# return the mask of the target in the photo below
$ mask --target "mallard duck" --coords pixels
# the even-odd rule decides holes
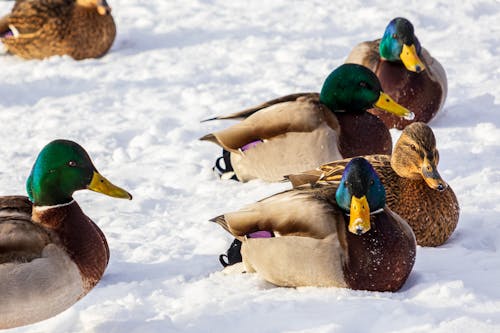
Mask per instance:
[[[97,172],[86,151],[74,141],[56,140],[45,146],[37,158],[26,184],[29,198],[22,196],[0,196],[0,329],[10,328],[34,323],[51,317],[66,309],[89,292],[100,280],[106,268],[109,258],[109,249],[104,234],[84,213],[72,197],[74,191],[87,189],[105,194],[113,197],[131,199],[132,197],[128,192],[112,184]]]
[[[231,165],[238,180],[245,181],[257,178],[272,182],[282,180],[285,175],[311,169],[322,163],[336,159],[374,153],[391,153],[392,143],[389,131],[379,119],[364,111],[374,106],[401,116],[411,116],[410,112],[396,103],[386,94],[382,92],[379,81],[374,73],[362,66],[353,64],[344,64],[337,68],[327,77],[320,93],[299,93],[278,98],[252,108],[226,116],[217,117],[207,120],[244,118],[242,121],[226,129],[209,134],[200,139],[214,142],[230,153],[230,158],[226,158],[226,169]]]
[[[17,0],[10,14],[0,19],[0,39],[10,53],[14,54],[26,59],[40,59],[56,55],[68,55],[77,60],[88,58],[95,58],[103,56],[111,47],[116,35],[116,27],[106,0]]]
[[[456,228],[459,217],[459,205],[456,197],[451,187],[442,179],[437,169],[439,158],[435,137],[430,127],[423,123],[417,122],[409,125],[405,128],[395,146],[392,156],[384,155],[364,156],[373,166],[379,175],[387,191],[387,203],[388,207],[407,221],[414,231],[418,244],[422,246],[438,246],[446,242]],[[305,183],[327,183],[333,181],[338,181],[350,160],[346,159],[322,165],[319,169],[288,176],[295,187]]]
[[[285,191],[248,206],[239,211],[222,215],[211,220],[219,224],[242,242],[241,253],[246,272],[256,272],[267,281],[279,286],[290,287],[306,286],[337,287],[376,291],[396,291],[401,288],[411,271],[415,260],[416,246],[414,235],[407,223],[385,205],[385,190],[379,178],[369,163],[364,158],[355,158],[347,165],[340,184],[303,188]],[[268,231],[269,237],[251,237],[254,232]]]
[[[363,65],[375,72],[381,83],[382,89],[391,96],[399,103],[414,112],[415,116],[413,120],[404,119],[373,109],[368,111],[380,117],[388,127],[402,129],[410,123],[418,121],[428,123],[443,106],[447,93],[447,80],[445,71],[440,63],[430,55],[428,51],[422,47],[414,32],[414,27],[407,19],[398,17],[392,20],[387,27],[382,39],[364,42],[356,46],[347,58],[345,63],[355,63]]]

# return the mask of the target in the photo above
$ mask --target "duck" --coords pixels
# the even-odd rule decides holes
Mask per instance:
[[[298,287],[303,286],[348,288],[357,290],[380,291],[397,291],[404,285],[414,265],[416,253],[416,243],[414,235],[410,227],[403,218],[390,210],[385,203],[385,189],[373,168],[367,160],[361,157],[352,159],[347,165],[340,181],[336,184],[329,184],[296,188],[279,193],[250,205],[238,211],[224,214],[209,220],[218,224],[241,242],[241,254],[245,273],[255,273],[268,282],[281,287]],[[256,233],[260,233],[259,237],[252,237]],[[267,238],[262,232],[267,232]]]
[[[80,145],[72,141],[59,139],[48,143],[39,153],[26,183],[28,196],[0,196],[0,297],[2,305],[0,309],[0,329],[11,328],[31,324],[52,317],[68,308],[88,293],[99,281],[103,275],[109,260],[110,251],[104,234],[99,228],[82,210],[72,196],[75,191],[87,189],[117,198],[132,199],[131,194],[121,188],[114,185],[97,171],[88,154]]]
[[[363,66],[355,64],[343,64],[331,72],[325,81],[320,93],[299,93],[285,96],[264,103],[255,107],[225,116],[214,117],[204,121],[227,119],[241,119],[241,121],[225,129],[205,135],[199,140],[212,142],[223,148],[224,167],[217,166],[223,177],[232,178],[244,182],[254,179],[261,179],[268,182],[275,182],[283,180],[285,175],[311,169],[328,161],[361,155],[381,153],[390,153],[392,149],[392,140],[389,131],[380,119],[364,110],[374,106],[401,116],[411,117],[412,113],[407,109],[394,102],[391,97],[382,91],[379,80],[372,71]],[[221,161],[219,157],[215,166]]]
[[[438,171],[439,153],[436,147],[436,140],[432,129],[424,123],[416,122],[407,126],[396,143],[392,155],[378,155],[364,156],[374,167],[387,191],[387,206],[407,221],[415,234],[418,246],[436,247],[443,244],[450,238],[457,226],[459,220],[460,210],[458,200],[451,186],[444,181]],[[345,159],[325,164],[314,170],[307,171],[300,174],[287,176],[294,186],[299,187],[304,184],[327,183],[338,181],[350,160]]]
[[[0,40],[4,45],[8,52],[25,59],[41,59],[57,55],[68,55],[76,60],[101,57],[106,54],[113,44],[116,34],[116,27],[111,12],[111,8],[105,0],[17,0],[10,14],[0,19]]]
[[[382,119],[388,128],[396,128],[401,130],[412,122],[422,122],[429,123],[443,107],[447,94],[447,80],[446,73],[443,67],[420,43],[414,32],[414,28],[411,22],[406,18],[398,17],[389,22],[381,39],[363,42],[355,46],[344,62],[360,64],[369,68],[376,74],[380,81],[383,90],[395,99],[394,100],[412,111],[416,116],[412,119],[404,119],[373,109],[367,110]]]

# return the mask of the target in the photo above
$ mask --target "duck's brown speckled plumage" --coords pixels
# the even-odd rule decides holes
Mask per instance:
[[[447,186],[442,192],[435,189],[441,181],[445,186],[436,169],[439,159],[434,136],[431,129],[423,123],[414,123],[406,127],[395,146],[393,156],[383,155],[364,156],[373,166],[380,178],[386,190],[386,202],[388,207],[407,221],[414,231],[418,244],[422,246],[438,246],[447,241],[457,226],[460,212],[458,201],[451,187]],[[291,176],[288,177],[296,187],[306,183],[327,183],[339,181],[344,170],[350,159],[345,159],[323,165],[318,169]],[[436,178],[424,180],[422,170],[425,166],[435,170]]]
[[[40,59],[56,55],[68,55],[77,60],[100,57],[104,55],[111,47],[116,35],[116,29],[114,21],[110,14],[100,15],[96,7],[79,5],[77,1],[73,0],[17,0],[11,13],[2,19],[0,23],[0,33],[5,32],[11,24],[21,33],[19,37],[12,37],[0,38],[9,52],[26,59]]]
[[[360,43],[352,50],[345,62],[361,64],[370,69],[376,74],[380,81],[383,91],[389,94],[398,103],[404,106],[413,112],[415,116],[411,121],[376,109],[367,110],[381,118],[387,127],[402,129],[409,124],[415,122],[423,122],[427,123],[443,108],[447,93],[447,80],[445,71],[439,62],[431,56],[425,48],[422,48],[420,57],[427,69],[419,73],[408,71],[401,62],[392,62],[382,59],[379,51],[380,39],[372,41]]]
[[[354,235],[347,230],[348,219],[335,202],[336,185],[316,185],[282,192],[248,206],[239,211],[222,215],[212,220],[243,242],[241,251],[246,272],[256,272],[266,280],[279,286],[293,287],[302,286],[345,287],[353,289],[381,291],[396,291],[401,288],[411,271],[415,258],[415,239],[411,229],[405,221],[386,207],[381,213],[371,215],[371,229],[362,235]],[[259,230],[273,231],[279,237],[265,238],[248,238],[244,236]]]

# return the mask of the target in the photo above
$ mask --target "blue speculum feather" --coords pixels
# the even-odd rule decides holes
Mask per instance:
[[[369,162],[363,158],[353,158],[348,164],[345,169],[339,186],[336,193],[336,201],[340,208],[346,212],[350,211],[351,199],[353,195],[359,198],[366,196],[371,211],[375,211],[384,207],[386,196],[385,190],[377,174]]]

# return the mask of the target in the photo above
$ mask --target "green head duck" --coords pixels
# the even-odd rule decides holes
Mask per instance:
[[[51,206],[69,203],[73,200],[72,196],[75,191],[80,190],[87,189],[105,194],[117,198],[132,199],[132,196],[126,191],[114,185],[105,178],[99,174],[86,151],[79,145],[73,141],[63,140],[55,140],[46,145],[39,154],[36,160],[26,184],[28,194],[31,201],[37,206]]]
[[[342,210],[350,215],[350,220],[348,230],[352,233],[360,235],[370,230],[370,214],[384,208],[386,197],[385,190],[377,174],[369,162],[365,159],[361,157],[355,157],[347,165],[342,176],[339,187],[336,192],[336,200],[338,205]]]

